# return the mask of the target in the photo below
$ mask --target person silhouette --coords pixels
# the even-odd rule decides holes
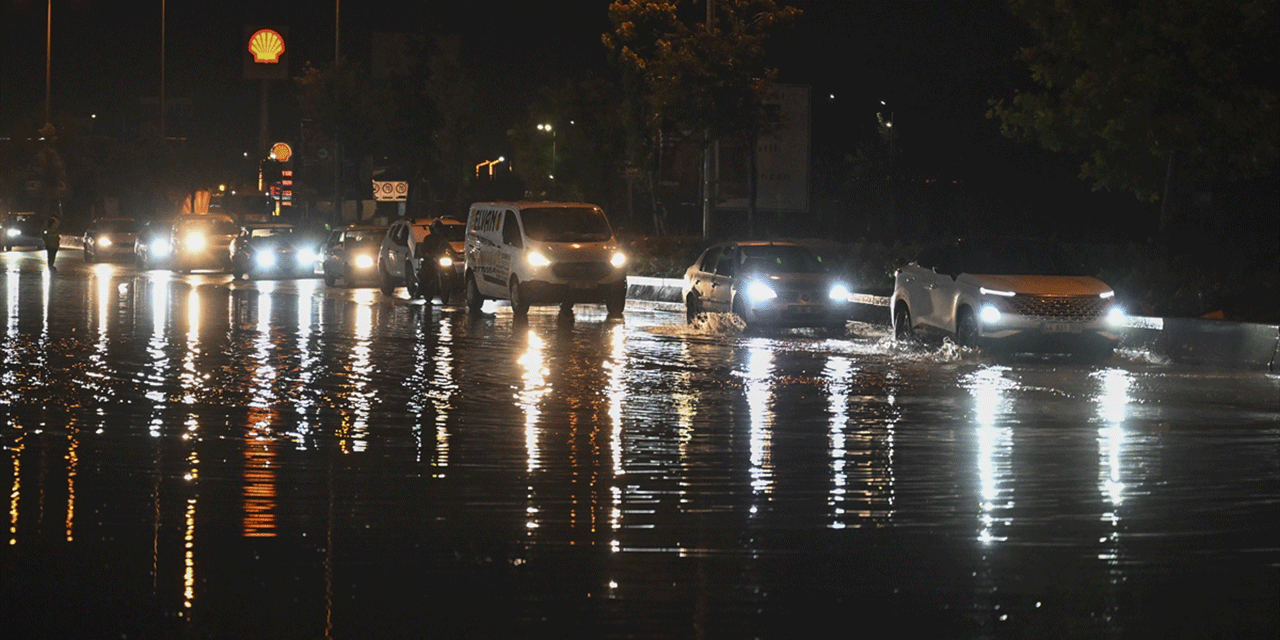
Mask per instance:
[[[57,271],[55,263],[56,255],[60,246],[60,222],[56,215],[50,215],[47,221],[45,228],[42,233],[42,237],[46,248],[48,267],[50,271],[55,272]]]

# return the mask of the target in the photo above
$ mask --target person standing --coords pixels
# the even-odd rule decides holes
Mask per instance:
[[[57,271],[55,264],[56,255],[60,246],[60,220],[54,215],[50,215],[47,221],[46,226],[42,233],[42,235],[47,253],[49,270],[53,272]]]

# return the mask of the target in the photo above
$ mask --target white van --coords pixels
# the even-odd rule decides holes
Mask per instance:
[[[622,314],[626,296],[626,259],[601,208],[593,204],[549,202],[494,202],[471,204],[467,222],[465,250],[465,281],[468,309],[478,313],[485,299],[508,299],[518,316],[525,315],[530,305],[557,304],[569,309],[575,303],[605,303],[610,315]]]

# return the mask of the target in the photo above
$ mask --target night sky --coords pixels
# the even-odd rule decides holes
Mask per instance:
[[[1083,201],[1096,198],[1076,179],[1070,162],[1001,138],[995,122],[985,118],[988,98],[1009,96],[1027,81],[1027,72],[1014,61],[1015,51],[1030,38],[1002,1],[798,0],[789,3],[805,11],[795,26],[771,42],[782,82],[812,86],[814,155],[838,157],[871,132],[882,99],[893,113],[903,153],[911,153],[921,170],[941,178],[1009,185],[1011,189],[1062,189]],[[506,122],[493,122],[493,139],[501,140],[503,128],[521,118],[537,87],[597,70],[611,74],[599,36],[608,29],[607,1],[449,3],[356,3],[349,0],[341,5],[341,46],[344,57],[367,61],[373,31],[414,31],[462,34],[464,57],[508,110]],[[299,75],[304,62],[330,63],[334,52],[334,4],[322,2],[232,2],[215,3],[168,2],[166,10],[166,93],[169,98],[191,97],[190,135],[254,145],[257,138],[259,85],[240,76],[241,39],[245,24],[280,25],[290,28],[291,75]],[[53,0],[52,110],[80,118],[96,113],[95,129],[109,135],[128,132],[140,119],[139,97],[159,94],[161,1],[126,4],[96,0]],[[45,1],[5,0],[0,20],[0,131],[9,132],[19,121],[44,112]],[[292,89],[282,82],[272,85],[272,136],[287,137],[298,120]]]

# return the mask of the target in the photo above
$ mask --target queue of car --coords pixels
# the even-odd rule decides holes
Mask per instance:
[[[473,203],[465,222],[452,218],[400,219],[389,225],[354,224],[332,230],[322,242],[287,223],[238,223],[228,215],[188,214],[142,224],[125,217],[96,219],[83,234],[85,262],[133,257],[140,268],[211,269],[229,272],[236,278],[306,277],[321,273],[327,286],[378,286],[387,296],[403,285],[411,296],[449,303],[453,294],[464,294],[468,311],[478,313],[486,299],[507,300],[519,318],[533,305],[557,304],[565,311],[577,303],[603,303],[611,315],[621,314],[626,300],[627,259],[602,209],[589,203],[521,202]],[[940,338],[996,352],[1052,352],[1094,357],[1110,354],[1119,341],[1124,312],[1112,288],[1092,276],[1058,244],[1034,239],[969,239],[927,244],[911,262],[897,269],[888,313],[895,341]],[[726,241],[707,247],[684,272],[681,295],[689,324],[708,313],[734,313],[748,329],[808,327],[842,331],[853,314],[853,288],[808,247],[795,241]],[[34,213],[10,213],[0,220],[2,247],[42,246]]]

